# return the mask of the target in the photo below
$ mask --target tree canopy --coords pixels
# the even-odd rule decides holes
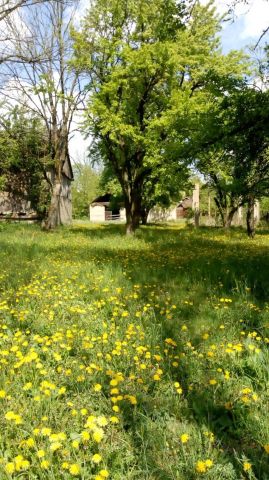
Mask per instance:
[[[220,21],[211,2],[205,7],[196,2],[190,7],[187,2],[177,2],[173,0],[135,1],[95,0],[85,18],[81,31],[74,33],[75,47],[75,64],[77,69],[87,73],[90,99],[86,113],[85,125],[89,133],[97,140],[104,163],[110,164],[121,185],[124,197],[127,217],[127,231],[132,232],[138,227],[141,216],[143,189],[150,176],[166,162],[174,161],[179,165],[178,148],[188,138],[190,118],[206,106],[207,97],[216,87],[223,88],[230,81],[242,76],[242,59],[239,53],[234,52],[226,56],[221,53],[219,37]]]

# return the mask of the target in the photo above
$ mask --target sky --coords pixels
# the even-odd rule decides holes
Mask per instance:
[[[223,23],[223,30],[221,35],[222,39],[223,51],[227,52],[233,49],[238,49],[246,47],[246,46],[255,44],[265,28],[269,26],[269,0],[250,0],[248,6],[238,0],[236,4],[234,15],[231,20]],[[219,13],[224,14],[227,10],[227,6],[228,0],[215,0],[215,4]],[[203,4],[208,2],[205,0],[201,0]]]
[[[244,5],[244,3],[237,0],[234,14],[232,19],[223,23],[223,29],[221,33],[223,53],[226,53],[234,49],[238,49],[247,48],[247,46],[254,45],[257,41],[265,28],[269,26],[269,0],[250,0],[248,5]],[[85,155],[89,141],[85,140],[81,134],[76,133],[70,143],[70,152],[72,157],[77,160]],[[231,0],[215,0],[215,3],[217,10],[220,14],[224,14],[227,10],[227,4],[231,3]],[[89,2],[89,0],[82,0],[83,11],[85,11],[85,7]],[[200,0],[202,4],[207,4],[209,0]],[[269,33],[262,41],[269,40]]]

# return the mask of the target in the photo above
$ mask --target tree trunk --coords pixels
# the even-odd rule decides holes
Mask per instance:
[[[141,216],[141,199],[139,193],[137,192],[132,191],[130,196],[126,197],[125,197],[126,219],[126,234],[129,235],[133,235],[135,232],[139,227]]]
[[[222,225],[225,226],[225,217],[222,205],[221,204],[221,203],[217,197],[214,197],[215,203],[219,212],[221,219]]]
[[[255,234],[255,228],[254,209],[255,201],[254,196],[250,195],[248,200],[247,217],[247,233],[249,237],[250,238],[254,238]]]
[[[46,218],[43,223],[43,225],[44,229],[49,230],[54,229],[61,224],[60,206],[62,186],[61,181],[60,179],[56,179],[53,184],[51,196],[51,200],[50,204]]]
[[[149,210],[144,207],[144,209],[142,206],[141,211],[141,219],[142,225],[147,225]]]
[[[195,228],[199,228],[200,222],[200,211],[197,209],[195,209],[194,216],[194,224]]]
[[[224,224],[224,227],[228,229],[231,227],[231,224],[234,216],[237,210],[237,207],[235,207],[231,208],[231,209],[226,216]]]

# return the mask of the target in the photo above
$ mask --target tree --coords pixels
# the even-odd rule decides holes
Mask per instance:
[[[62,223],[67,223],[71,221],[71,217],[61,218],[61,196],[64,189],[64,171],[68,165],[70,171],[69,139],[72,128],[72,122],[76,111],[83,102],[85,95],[82,90],[78,73],[72,71],[69,65],[72,49],[72,42],[70,36],[70,29],[75,14],[77,1],[72,2],[68,0],[59,2],[49,0],[43,4],[31,7],[31,15],[22,17],[28,34],[21,37],[14,25],[11,25],[14,47],[18,56],[22,59],[20,63],[11,63],[5,64],[4,68],[10,82],[4,92],[6,97],[15,101],[31,110],[43,120],[46,127],[49,140],[51,163],[51,174],[48,178],[51,192],[51,202],[45,224],[46,229],[53,228]]]
[[[16,107],[2,117],[0,123],[0,178],[2,179],[0,189],[8,192],[12,196],[26,200],[30,202],[33,209],[40,215],[44,215],[46,208],[46,202],[48,191],[45,187],[45,183],[46,172],[49,167],[49,149],[47,133],[40,119],[31,115],[20,108]]]
[[[2,21],[5,19],[14,12],[19,9],[23,7],[28,7],[32,5],[35,5],[39,3],[46,3],[44,2],[48,0],[13,0],[15,1],[7,0],[0,0],[0,21]]]
[[[188,135],[186,131],[187,116],[190,115],[197,98],[201,98],[201,108],[205,108],[205,90],[215,71],[220,75],[234,74],[239,71],[239,56],[235,54],[226,57],[220,54],[218,35],[219,23],[212,8],[212,2],[204,8],[195,1],[189,8],[187,2],[166,1],[162,0],[138,1],[95,0],[83,23],[82,30],[74,34],[75,42],[75,66],[88,74],[90,97],[87,112],[86,128],[97,140],[104,163],[110,164],[122,188],[126,210],[127,222],[127,233],[133,233],[139,225],[144,186],[154,171],[173,158],[179,163],[169,144],[183,143]],[[171,128],[176,118],[180,118],[182,131]]]
[[[73,168],[74,172],[74,181],[72,187],[73,209],[75,217],[79,218],[84,216],[88,216],[89,212],[89,206],[90,204],[98,194],[99,182],[99,175],[87,164],[79,163],[75,163]]]
[[[210,113],[208,122],[204,119],[205,136],[203,139],[197,165],[201,172],[208,177],[209,181],[216,191],[216,202],[225,226],[230,226],[234,214],[240,206],[248,204],[247,223],[248,236],[254,236],[254,201],[269,193],[269,129],[268,125],[269,107],[269,91],[264,91],[245,85],[240,90],[224,96],[216,111]]]

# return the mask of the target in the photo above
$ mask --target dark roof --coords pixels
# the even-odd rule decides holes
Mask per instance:
[[[110,194],[106,194],[98,197],[91,202],[91,205],[95,204],[108,205],[110,203],[112,195]]]
[[[192,206],[192,197],[185,197],[185,198],[181,200],[181,201],[178,205],[178,207],[189,208],[193,207]]]

